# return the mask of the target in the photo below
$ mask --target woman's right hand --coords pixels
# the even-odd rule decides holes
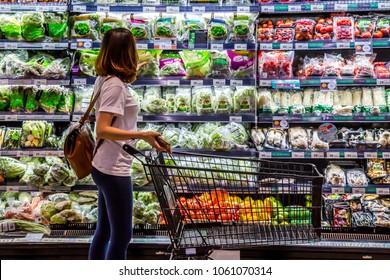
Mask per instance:
[[[159,145],[156,139],[156,137],[161,136],[161,134],[157,132],[151,131],[146,131],[148,132],[143,132],[142,137],[141,139],[147,142],[158,151],[160,152],[164,152],[165,150],[164,148]]]

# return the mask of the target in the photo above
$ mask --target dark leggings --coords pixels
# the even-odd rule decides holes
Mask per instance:
[[[92,172],[93,179],[98,188],[99,193],[98,206],[98,218],[97,227],[89,251],[89,259],[94,260],[101,260],[105,259],[114,260],[125,260],[127,255],[127,248],[132,236],[132,219],[133,195],[131,177],[114,176],[105,174],[99,171],[94,168]]]

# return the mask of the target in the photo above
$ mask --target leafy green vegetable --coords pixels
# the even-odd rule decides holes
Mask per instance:
[[[4,35],[6,39],[15,41],[19,41],[21,38],[22,31],[21,30],[21,25],[20,20],[16,19],[15,15],[3,14],[1,15],[0,16],[0,29],[1,31]]]
[[[3,111],[8,110],[8,109],[10,105],[10,95],[9,88],[7,87],[0,87],[0,111]]]
[[[94,66],[98,55],[98,51],[78,51],[79,57],[80,55],[79,62],[79,67],[83,74],[90,76],[96,76],[95,66]]]
[[[67,91],[63,91],[58,106],[58,111],[62,113],[70,114],[74,105],[75,101],[75,99],[73,93],[68,90]]]
[[[50,113],[54,113],[57,109],[60,103],[63,90],[63,89],[57,86],[47,86],[42,88],[41,96],[40,96],[39,100],[39,104],[40,106],[45,112]]]
[[[88,22],[77,22],[74,27],[74,29],[75,33],[81,37],[85,37],[89,35],[91,31],[91,28]]]
[[[133,204],[133,215],[138,218],[142,218],[144,211],[146,207],[144,203],[143,202],[139,200],[135,200]]]
[[[58,212],[55,207],[55,205],[54,203],[50,201],[46,201],[41,205],[40,212],[46,219],[50,220],[52,216],[54,216]]]
[[[23,38],[27,41],[40,41],[44,39],[45,35],[45,30],[43,25],[44,21],[43,13],[37,12],[28,12],[24,14],[23,13],[22,20],[22,26],[21,26]]]
[[[46,181],[44,176],[41,176],[33,174],[30,178],[30,184],[37,187],[41,187],[45,185]]]
[[[47,26],[48,35],[52,40],[57,41],[67,38],[67,36],[68,24],[67,26],[68,17],[67,13],[44,13],[45,22]]]
[[[50,218],[50,224],[67,224],[67,220],[65,216],[60,213],[58,213],[54,215]]]
[[[35,233],[42,233],[45,235],[50,235],[51,232],[49,228],[43,225],[36,223],[22,220],[14,219],[5,219],[7,220],[2,220],[0,221],[0,225],[3,226],[3,224],[11,223],[15,225],[15,230],[20,231]]]
[[[46,124],[48,124],[44,121],[25,121],[22,126],[21,145],[21,147],[43,147],[44,145],[45,136],[46,132]]]
[[[206,76],[210,71],[210,52],[208,51],[198,51],[188,50],[184,50],[179,52],[180,55],[184,63],[186,71],[186,75],[189,77],[197,77],[201,78],[206,77]]]
[[[0,157],[0,171],[4,174],[6,178],[12,179],[19,178],[24,174],[28,166],[24,164],[13,158],[7,157]]]
[[[37,99],[37,95],[38,91],[37,87],[25,87],[24,90],[25,95],[27,96],[26,101],[25,108],[28,113],[32,113],[39,109],[39,103]]]
[[[58,181],[56,182],[61,182],[65,180],[69,175],[69,170],[66,166],[65,164],[54,164],[50,169],[50,174],[54,180]]]
[[[48,164],[44,163],[42,164],[41,164],[33,168],[33,173],[36,175],[41,176],[45,176],[48,171],[49,171],[50,167]]]
[[[20,88],[19,86],[12,86],[8,89],[10,89],[10,111],[13,112],[18,112],[23,110],[24,106],[24,93]]]
[[[20,147],[20,137],[22,129],[20,128],[7,128],[7,130],[5,134],[3,145],[3,148],[8,149],[15,149]]]

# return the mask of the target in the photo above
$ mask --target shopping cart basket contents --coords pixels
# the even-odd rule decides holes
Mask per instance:
[[[323,178],[313,164],[307,164],[270,161],[184,153],[147,155],[126,144],[123,149],[143,162],[146,174],[153,182],[162,210],[168,232],[172,242],[172,258],[203,256],[207,257],[214,249],[239,249],[249,247],[272,245],[288,245],[314,241],[320,238],[321,192]]]

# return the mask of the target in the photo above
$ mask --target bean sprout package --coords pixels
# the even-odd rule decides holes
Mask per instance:
[[[333,110],[334,92],[330,91],[322,92],[324,91],[318,91],[314,93],[313,106],[313,113],[331,113]]]
[[[215,109],[214,108],[214,99],[215,97],[213,91],[211,87],[206,87],[200,86],[202,87],[193,87],[192,92],[192,97],[193,99],[192,106],[196,113],[201,114],[214,113]]]
[[[334,114],[339,115],[350,115],[354,112],[353,99],[352,91],[349,89],[346,89],[342,90],[338,90],[338,91],[334,93],[333,112]]]
[[[294,51],[270,51],[272,52],[259,51],[258,66],[259,76],[266,79],[271,78],[291,78],[293,74],[292,64],[294,59]]]
[[[186,74],[183,61],[179,53],[174,51],[165,51],[161,54],[160,59],[160,75],[163,76],[185,76]]]
[[[134,37],[137,41],[144,40],[150,40],[152,37],[152,15],[150,14],[124,14],[122,17],[127,27],[132,33]]]
[[[231,22],[232,30],[232,31],[229,36],[229,41],[236,42],[240,41],[243,42],[255,42],[254,31],[255,26],[254,21],[258,15],[256,14],[234,14],[233,17],[230,17],[229,22]]]
[[[190,113],[191,111],[191,88],[189,87],[177,87],[176,90],[175,100],[174,103],[175,103],[175,107],[174,112],[177,113]]]
[[[84,15],[76,15],[71,17],[72,26],[71,33],[71,38],[76,39],[88,39],[97,40],[99,39],[99,35],[100,25],[101,19],[99,14],[88,14]]]
[[[138,77],[158,77],[159,75],[159,57],[162,52],[161,50],[137,50],[139,59],[139,63],[146,63],[139,68],[137,74]]]
[[[209,74],[210,70],[210,52],[208,51],[186,50],[184,50],[179,52],[180,55],[184,63],[186,71],[186,76],[189,77],[203,78],[207,76]]]
[[[233,108],[233,104],[231,91],[230,87],[215,87],[214,92],[215,90],[215,101],[214,99],[215,104],[214,109],[215,107],[215,113],[231,113]]]
[[[255,112],[256,102],[256,89],[255,87],[247,86],[237,86],[234,93],[233,98],[233,108],[235,113],[251,113]]]
[[[230,59],[231,64],[229,65],[231,66],[232,78],[239,79],[249,78],[253,78],[255,74],[255,51],[239,51],[227,50],[227,53]]]

